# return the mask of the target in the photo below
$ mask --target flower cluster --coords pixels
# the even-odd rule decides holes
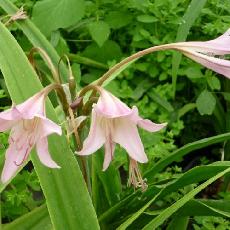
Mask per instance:
[[[88,136],[83,143],[82,149],[76,151],[78,155],[88,155],[94,153],[103,146],[105,151],[103,170],[108,168],[113,158],[116,144],[118,144],[127,151],[130,159],[129,168],[129,184],[137,188],[140,187],[145,191],[147,185],[144,178],[142,179],[137,162],[145,164],[148,160],[143,145],[138,132],[138,127],[142,128],[149,132],[157,132],[166,126],[166,123],[161,124],[157,124],[147,119],[144,119],[139,116],[137,107],[130,108],[116,97],[101,87],[95,86],[99,95],[97,102],[92,105],[91,120],[91,124]],[[9,140],[9,146],[5,155],[5,162],[1,176],[1,180],[4,184],[11,179],[22,165],[26,162],[32,149],[36,147],[37,153],[40,160],[45,166],[52,168],[60,168],[56,162],[51,157],[48,150],[48,143],[47,136],[53,133],[60,135],[62,132],[61,127],[46,117],[45,108],[45,101],[47,94],[46,90],[42,90],[21,104],[12,106],[12,108],[0,113],[0,133],[11,129]],[[203,65],[227,77],[230,77],[230,61],[222,58],[225,55],[230,53],[230,30],[229,30],[221,36],[213,40],[205,42],[183,42],[165,45],[160,49],[173,49],[178,50],[190,58]],[[77,117],[82,121],[86,117]],[[81,99],[75,106],[81,104]],[[71,112],[73,112],[70,105],[68,105]],[[144,51],[140,54],[143,56]]]

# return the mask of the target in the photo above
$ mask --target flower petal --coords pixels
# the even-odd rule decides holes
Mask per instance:
[[[40,117],[41,119],[40,139],[41,138],[45,137],[53,133],[55,133],[61,136],[62,134],[62,130],[60,126],[55,123],[51,120],[45,117]]]
[[[55,161],[53,161],[48,150],[48,142],[47,138],[43,138],[39,140],[38,140],[36,144],[37,153],[40,160],[45,166],[52,168],[59,168],[61,167],[57,165]]]
[[[220,55],[229,54],[230,52],[230,29],[228,29],[224,34],[215,39],[209,41],[199,42],[201,41],[193,42],[180,42],[175,44],[175,48],[177,47],[178,49],[182,48],[192,51],[202,53],[210,53],[216,55]]]
[[[4,184],[5,183],[13,177],[16,172],[20,167],[24,161],[25,160],[26,160],[31,149],[27,148],[26,146],[23,148],[19,150],[16,145],[15,143],[11,143],[8,148],[5,155],[5,161],[3,169],[1,176],[1,180]]]
[[[105,171],[108,167],[113,158],[115,148],[115,144],[116,143],[112,142],[112,140],[107,140],[105,143],[105,155],[103,165],[103,171]]]
[[[102,129],[100,125],[101,119],[101,117],[96,114],[95,109],[93,109],[92,112],[92,119],[89,133],[88,137],[84,140],[82,149],[79,153],[78,151],[77,154],[82,155],[88,155],[93,153],[99,149],[105,142],[105,136]]]
[[[230,61],[218,58],[212,57],[199,53],[187,50],[183,49],[185,50],[182,50],[183,54],[195,61],[212,70],[229,78],[230,78]]]
[[[24,102],[16,106],[17,110],[21,113],[24,119],[31,119],[38,115],[43,116],[45,115],[45,96],[44,92],[41,91],[36,94],[28,99]]]
[[[168,123],[157,124],[151,121],[151,120],[139,118],[141,119],[138,122],[138,126],[150,132],[156,132],[160,130],[166,126],[167,124]]]
[[[142,143],[135,123],[133,122],[128,118],[119,118],[115,121],[113,137],[113,141],[119,144],[124,148],[125,148],[131,158],[141,163],[144,163],[148,161],[147,157],[145,153],[144,148]]]
[[[7,110],[0,113],[0,132],[3,132],[13,127],[18,121],[19,120],[21,119],[21,115],[18,110],[14,107],[12,108]]]
[[[116,97],[107,91],[101,88],[100,89],[100,97],[97,103],[94,107],[97,113],[104,117],[111,118],[121,117],[130,115],[132,112],[132,111],[127,105],[122,102]]]

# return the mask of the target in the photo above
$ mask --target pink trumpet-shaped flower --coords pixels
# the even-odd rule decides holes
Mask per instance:
[[[143,187],[144,183],[141,177],[137,167],[137,162],[144,163],[148,161],[147,157],[145,153],[143,145],[139,136],[137,126],[138,126],[150,132],[155,132],[165,127],[166,123],[162,124],[155,124],[149,120],[143,119],[138,115],[138,110],[135,106],[131,109],[117,98],[107,91],[99,87],[100,95],[97,104],[94,104],[92,111],[92,118],[91,125],[88,137],[84,141],[82,150],[77,154],[82,155],[88,155],[93,153],[104,145],[105,149],[105,154],[103,166],[103,170],[107,169],[110,163],[113,158],[115,147],[116,142],[125,149],[131,158],[130,163],[131,170],[130,175],[130,183],[134,184],[135,187]]]
[[[228,29],[224,34],[217,38],[213,40],[203,42],[197,41],[199,42],[181,42],[170,45],[169,46],[174,49],[181,51],[184,55],[201,64],[208,68],[229,78],[230,78],[230,61],[219,57],[217,56],[222,56],[226,54],[230,54],[230,29]]]
[[[0,132],[7,131],[5,130],[11,129],[9,140],[9,146],[6,152],[5,162],[1,176],[1,179],[3,183],[7,182],[15,173],[18,169],[27,159],[33,147],[36,145],[37,153],[39,158],[42,163],[48,167],[53,168],[60,168],[52,159],[48,151],[48,143],[47,136],[53,133],[58,133],[56,134],[61,135],[62,131],[60,127],[56,124],[47,118],[45,114],[45,100],[46,94],[43,90],[30,98],[23,103],[18,105],[14,106],[10,109],[0,113]]]

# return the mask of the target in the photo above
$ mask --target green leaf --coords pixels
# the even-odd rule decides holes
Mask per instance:
[[[36,2],[33,8],[33,12],[32,19],[34,22],[45,35],[49,36],[51,32],[56,30],[60,28],[66,28],[76,23],[83,17],[84,13],[84,0],[67,0],[69,1],[63,0],[44,0]]]
[[[210,178],[210,179],[198,186],[194,189],[188,193],[179,200],[173,204],[169,207],[163,210],[160,215],[159,215],[155,218],[142,229],[144,230],[151,230],[156,228],[159,226],[168,218],[180,208],[190,200],[197,194],[205,188],[216,180],[225,175],[225,174],[230,172],[230,167],[228,167],[228,168],[214,176]]]
[[[184,15],[182,20],[183,22],[179,27],[177,33],[176,42],[181,41],[185,41],[189,33],[190,29],[199,15],[207,0],[192,0],[187,9]],[[172,80],[174,95],[176,91],[176,84],[178,71],[182,56],[181,53],[174,53],[172,61]]]
[[[220,81],[217,77],[213,76],[208,76],[207,79],[208,84],[212,90],[220,90],[221,86]]]
[[[131,14],[128,12],[114,11],[112,11],[107,14],[105,18],[105,22],[107,22],[110,27],[110,28],[114,29],[118,29],[127,25],[131,22],[133,18],[132,14]]]
[[[206,90],[204,90],[198,97],[196,101],[197,108],[200,114],[203,115],[210,115],[212,114],[214,110],[216,105],[216,101],[215,97],[211,93]]]
[[[30,212],[31,213],[26,214],[10,223],[3,226],[3,230],[38,230],[42,229],[44,230],[48,230],[52,229],[52,226],[47,208],[45,204],[37,208]]]
[[[110,29],[108,24],[106,22],[102,21],[96,21],[98,22],[93,22],[88,25],[89,31],[92,38],[98,45],[99,46],[101,47],[108,38],[110,33]]]
[[[85,183],[75,157],[69,148],[65,136],[60,137],[56,135],[49,136],[49,151],[56,162],[61,166],[60,170],[47,168],[40,163],[36,154],[32,154],[31,158],[37,174],[39,178],[41,186],[45,196],[52,223],[55,229],[64,230],[67,225],[69,229],[90,229],[93,225],[94,229],[99,229],[95,212],[93,208],[91,200],[87,191]],[[7,29],[0,22],[0,32],[1,36],[0,43],[0,67],[5,80],[7,87],[12,99],[16,103],[20,103],[40,90],[41,90],[42,86],[37,75],[36,74],[19,45]],[[55,122],[58,122],[57,117],[51,103],[47,103],[47,116]]]
[[[154,177],[156,173],[160,172],[162,170],[170,164],[176,161],[181,160],[182,157],[191,152],[217,143],[223,142],[230,139],[230,133],[224,133],[226,134],[222,134],[203,139],[187,144],[180,148],[176,150],[171,154],[170,155],[165,157],[156,163],[153,168],[145,173],[144,177],[147,177],[149,181],[150,180]]]
[[[199,67],[195,65],[195,66],[190,67],[185,70],[185,74],[188,78],[193,79],[198,79],[203,77],[203,75],[201,71],[200,67]]]
[[[137,15],[137,20],[140,22],[147,23],[151,23],[156,22],[159,20],[155,17],[150,15],[139,15],[138,17]]]

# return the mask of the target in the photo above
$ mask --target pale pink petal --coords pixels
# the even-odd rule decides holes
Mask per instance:
[[[151,121],[152,120],[145,119],[141,119],[140,117],[140,120],[138,122],[138,126],[150,132],[156,132],[164,128],[167,124],[168,123],[157,124]]]
[[[108,167],[113,158],[115,148],[115,144],[116,143],[112,142],[112,140],[107,140],[105,143],[105,153],[103,165],[103,171],[105,171]]]
[[[134,123],[128,118],[119,118],[115,121],[113,137],[113,141],[121,145],[128,153],[131,158],[141,163],[144,163],[148,161],[147,157],[145,153],[144,148],[142,143],[135,123]]]
[[[199,53],[186,50],[182,50],[183,54],[195,61],[212,70],[229,78],[230,78],[230,61],[213,57],[212,57],[202,54]]]
[[[31,149],[28,148],[28,146],[24,146],[24,148],[20,149],[17,148],[16,143],[11,143],[6,151],[5,157],[5,161],[3,169],[1,176],[1,180],[4,184],[5,183],[13,177],[22,164],[27,158]]]
[[[43,138],[39,140],[38,140],[36,144],[37,153],[40,160],[45,166],[52,168],[59,168],[61,167],[57,165],[55,161],[53,161],[48,150],[48,143],[47,138]]]
[[[122,102],[116,97],[107,91],[101,88],[100,89],[100,95],[99,99],[97,103],[94,107],[96,112],[102,116],[109,118],[113,118],[127,116],[131,114],[132,112],[132,111],[127,105]]]
[[[201,41],[193,42],[181,42],[176,44],[177,47],[179,48],[179,47],[202,53],[210,53],[216,55],[220,55],[229,54],[230,52],[230,29],[228,29],[224,34],[215,39],[209,41],[199,42]]]
[[[19,120],[21,119],[21,115],[18,110],[14,107],[12,108],[7,110],[0,113],[0,132],[3,132],[13,127],[18,121]]]
[[[16,106],[17,110],[21,113],[24,119],[31,119],[35,117],[36,116],[44,116],[45,114],[45,96],[44,92],[40,92],[36,94],[28,99],[24,102]]]
[[[136,106],[133,106],[132,111],[132,115],[131,113],[130,120],[131,120],[140,127],[150,132],[156,132],[160,130],[166,126],[168,124],[166,123],[158,124],[154,123],[150,120],[146,119],[143,119],[139,116],[138,109]]]
[[[96,113],[94,109],[92,111],[92,117],[90,129],[88,137],[84,140],[82,149],[79,153],[78,151],[77,154],[82,155],[87,155],[91,154],[95,152],[100,148],[102,147],[102,146],[105,142],[105,136],[102,129],[100,125],[101,119]]]
[[[39,134],[40,138],[41,138],[45,137],[53,133],[55,133],[61,136],[62,135],[62,131],[61,127],[49,119],[44,117],[43,118],[39,117],[41,118],[40,132],[40,136]]]

